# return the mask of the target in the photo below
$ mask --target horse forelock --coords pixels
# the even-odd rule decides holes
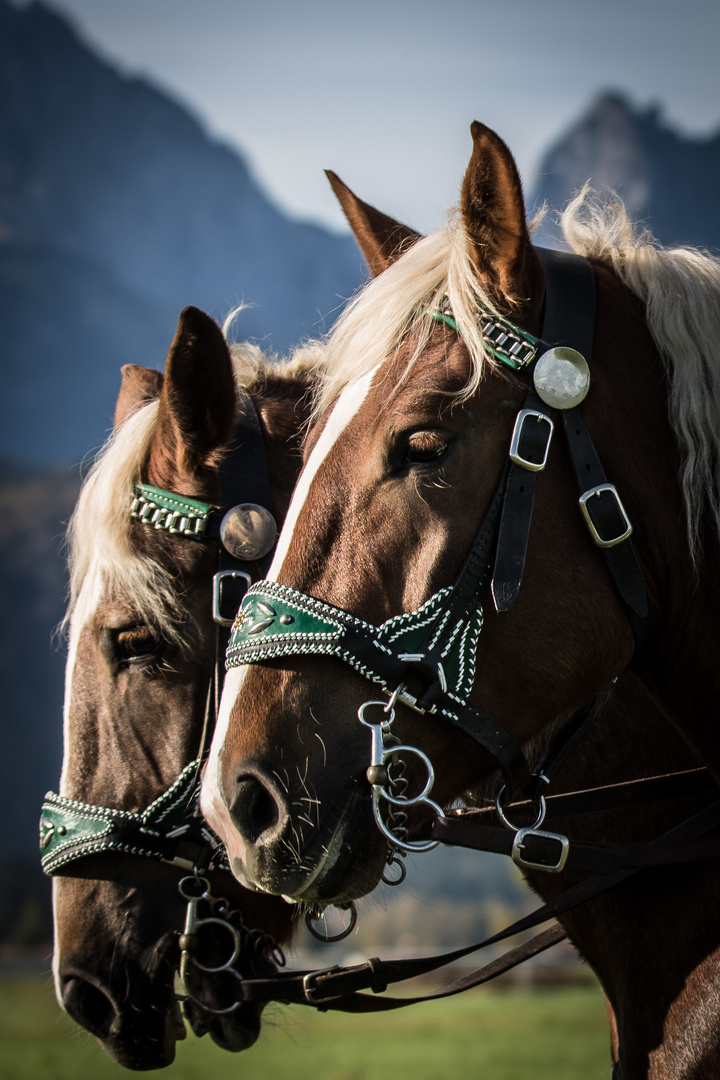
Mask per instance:
[[[485,347],[476,317],[480,306],[498,315],[496,306],[477,275],[470,253],[468,238],[459,213],[453,211],[447,225],[415,243],[394,263],[363,287],[342,313],[326,341],[326,350],[318,380],[317,414],[324,412],[346,386],[374,370],[385,361],[408,339],[415,341],[405,372],[410,371],[425,348],[435,323],[427,315],[447,296],[470,357],[468,380],[461,396],[470,396],[478,386],[485,365],[498,363]],[[507,296],[507,305],[511,309],[515,298]]]
[[[635,226],[620,199],[600,200],[586,185],[570,203],[561,218],[563,237],[574,252],[606,263],[645,306],[647,325],[664,363],[669,381],[669,417],[683,458],[681,479],[686,508],[688,536],[692,552],[697,556],[699,528],[703,510],[707,505],[720,535],[720,357],[717,341],[720,330],[720,260],[707,252],[690,247],[661,247],[648,230]]]

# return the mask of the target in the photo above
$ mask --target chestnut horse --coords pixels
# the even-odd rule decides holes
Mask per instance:
[[[712,258],[684,249],[664,251],[633,232],[621,207],[593,208],[582,195],[563,218],[568,245],[591,259],[594,336],[585,268],[564,305],[582,312],[593,382],[581,411],[536,377],[539,406],[529,378],[542,334],[549,345],[563,342],[562,328],[544,329],[545,284],[554,264],[531,245],[517,170],[505,144],[487,128],[474,124],[474,152],[463,184],[461,214],[449,227],[424,239],[366,206],[335,181],[358,240],[378,275],[341,317],[328,342],[316,423],[267,583],[250,589],[232,633],[228,676],[202,794],[203,812],[226,844],[236,876],[248,885],[316,904],[351,901],[375,886],[399,831],[393,821],[392,735],[399,737],[411,780],[421,784],[411,837],[453,800],[496,793],[501,812],[515,790],[539,797],[544,779],[534,768],[557,733],[630,668],[642,690],[636,740],[614,738],[606,753],[620,775],[635,770],[634,745],[656,739],[673,746],[647,695],[678,728],[703,761],[720,774],[720,736],[714,723],[720,674],[713,658],[718,637],[716,444],[719,365],[713,361],[713,333],[720,321],[720,268]],[[673,953],[650,964],[658,920],[641,925],[636,947],[619,934],[604,948],[586,909],[571,916],[573,937],[600,975],[618,1022],[618,1070],[621,1077],[706,1075],[717,1067],[717,1014],[708,979],[716,969],[716,936],[696,919],[679,876],[662,872],[676,891],[668,906],[683,920],[675,932],[688,946],[688,961]],[[540,468],[529,540],[504,542],[508,444],[524,473],[516,487]],[[655,872],[620,891],[631,914],[663,875]],[[581,468],[570,471],[570,451],[548,443],[563,413],[569,446],[579,439]],[[679,1005],[684,977],[703,1031],[693,1040]],[[583,358],[563,345],[552,359],[583,373]],[[494,559],[493,605],[478,603]],[[575,473],[587,470],[590,488],[580,487],[584,516],[578,514]],[[298,807],[309,792],[318,811],[313,822]],[[522,498],[509,516],[530,519]],[[621,904],[614,896],[601,902],[608,913]],[[666,1023],[675,1031],[660,1054]],[[558,309],[548,285],[547,309]]]
[[[195,308],[183,311],[163,374],[134,364],[126,366],[116,409],[116,429],[85,482],[69,533],[71,581],[63,770],[60,791],[43,809],[45,863],[54,877],[55,971],[58,1001],[76,1021],[99,1038],[116,1062],[135,1069],[161,1068],[171,1062],[184,1029],[174,985],[187,903],[177,891],[183,872],[166,863],[114,848],[65,862],[58,831],[73,839],[77,803],[90,806],[85,821],[146,811],[188,771],[201,752],[216,633],[211,604],[214,574],[218,569],[218,541],[198,542],[181,534],[150,527],[130,511],[137,482],[213,504],[220,502],[219,468],[233,434],[241,398],[252,400],[262,433],[274,516],[283,519],[301,462],[300,435],[308,413],[308,378],[299,357],[282,365],[267,362],[255,346],[235,347],[233,359],[217,324]],[[273,971],[274,944],[290,940],[294,911],[284,901],[247,892],[226,872],[208,873],[214,894],[240,909],[257,947],[248,971]],[[208,1031],[222,1047],[236,1051],[250,1045],[259,1033],[261,1009],[253,1004],[220,1016],[211,1010],[227,997],[226,977],[190,971],[194,1000],[186,1003],[186,1014],[197,1034]],[[256,483],[241,449],[232,464],[238,493]],[[234,563],[258,577],[256,563]]]

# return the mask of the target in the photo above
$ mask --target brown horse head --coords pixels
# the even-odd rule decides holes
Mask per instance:
[[[70,532],[72,582],[65,710],[65,740],[61,795],[93,806],[136,813],[151,805],[201,752],[216,633],[212,617],[212,578],[218,568],[218,542],[203,543],[149,527],[129,516],[134,484],[140,481],[213,504],[220,499],[218,468],[234,430],[237,402],[236,385],[249,392],[260,420],[275,514],[282,521],[301,461],[300,439],[307,412],[308,379],[299,365],[268,366],[253,346],[238,350],[234,360],[216,323],[195,308],[183,311],[163,374],[133,365],[126,366],[117,405],[115,432],[84,485]],[[58,997],[69,1014],[97,1037],[118,1063],[140,1070],[169,1065],[185,1030],[174,987],[187,901],[177,891],[181,872],[156,860],[115,852],[105,852],[77,861],[54,880],[55,966]],[[271,972],[274,942],[287,941],[292,933],[292,910],[284,901],[246,892],[228,874],[213,877],[214,896],[224,895],[248,927],[259,929],[240,959],[240,973]],[[223,1017],[211,1010],[226,1005],[227,987],[221,978],[194,970],[190,977],[193,1002],[186,1003],[186,1014],[198,1034],[208,1031],[219,1045],[236,1051],[250,1045],[259,1033],[261,1008],[248,1004]]]
[[[483,125],[473,124],[473,154],[463,183],[460,214],[447,228],[413,242],[408,230],[371,211],[343,189],[343,203],[377,276],[348,308],[329,338],[317,419],[305,448],[305,461],[269,577],[272,583],[247,600],[234,631],[238,664],[228,676],[202,796],[203,811],[226,843],[240,881],[317,904],[356,898],[375,886],[387,855],[387,836],[376,827],[371,780],[371,731],[359,720],[364,703],[378,701],[370,725],[379,730],[385,691],[393,695],[393,737],[426,755],[435,770],[434,808],[421,802],[406,826],[417,834],[437,809],[487,784],[499,789],[498,755],[488,753],[489,736],[472,740],[457,724],[411,705],[427,698],[422,665],[409,649],[393,660],[407,665],[394,684],[373,659],[404,626],[418,627],[444,590],[452,588],[493,505],[531,378],[499,359],[478,312],[535,339],[541,333],[545,288],[544,264],[531,244],[517,169],[505,144]],[[496,610],[486,591],[480,639],[464,624],[461,654],[468,704],[523,750],[532,767],[553,732],[627,668],[636,647],[632,620],[578,506],[577,486],[559,430],[537,486],[522,587],[508,610]],[[589,240],[589,227],[582,241],[592,260],[596,299],[595,331],[588,357],[594,381],[581,410],[607,476],[621,488],[622,503],[636,528],[637,559],[655,610],[678,601],[667,589],[668,552],[683,551],[683,576],[689,582],[690,564],[678,475],[680,454],[668,422],[667,387],[641,298],[652,294],[648,252],[637,245],[635,256]],[[411,789],[425,785],[426,760],[411,752],[404,754]],[[647,652],[642,659],[646,681],[657,678],[659,652]],[[649,519],[662,507],[662,541]],[[398,236],[403,251],[395,258],[387,245]],[[455,685],[443,694],[463,696]]]

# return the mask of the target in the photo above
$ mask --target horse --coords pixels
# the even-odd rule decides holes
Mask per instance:
[[[472,158],[462,186],[460,214],[426,239],[363,203],[334,180],[357,239],[378,275],[346,309],[326,343],[315,422],[305,446],[305,461],[267,581],[250,589],[233,628],[227,678],[201,796],[204,815],[227,846],[233,871],[244,884],[315,905],[350,902],[373,889],[394,846],[425,841],[430,823],[458,798],[470,803],[492,793],[500,815],[523,793],[542,812],[546,778],[537,765],[577,717],[594,715],[603,695],[636,680],[641,703],[627,747],[621,724],[602,766],[627,775],[637,743],[703,762],[718,776],[717,667],[713,661],[717,632],[717,366],[711,345],[720,315],[720,269],[715,259],[688,249],[663,250],[634,230],[619,203],[600,208],[583,191],[562,217],[565,239],[583,259],[563,262],[531,244],[518,172],[507,145],[484,125],[474,123]],[[716,1005],[711,989],[718,943],[710,925],[694,917],[708,904],[703,888],[689,900],[686,881],[713,875],[704,863],[684,879],[657,870],[566,917],[574,940],[598,972],[617,1021],[616,1076],[700,1076],[718,1068]],[[665,941],[678,926],[663,920],[664,895],[653,891],[660,876],[667,881],[688,959],[676,943],[649,967],[657,931]],[[403,836],[394,819],[399,758],[416,790]],[[643,898],[652,913],[631,948],[625,933]],[[317,812],[311,822],[296,807],[309,792]],[[555,425],[564,427],[568,452],[551,445]],[[689,1014],[701,1024],[694,1036],[686,1025]],[[688,745],[668,735],[668,721]]]
[[[180,528],[148,527],[147,514],[137,508],[139,491],[158,499],[157,489],[217,505],[222,500],[220,476],[241,410],[255,412],[266,460],[273,516],[281,522],[301,463],[300,438],[309,409],[307,365],[300,355],[283,364],[269,362],[254,345],[233,346],[233,357],[217,324],[196,308],[182,312],[164,373],[132,364],[123,368],[113,433],[85,480],[68,532],[71,583],[61,796],[48,797],[41,824],[45,866],[54,875],[55,977],[58,1001],[72,1018],[97,1037],[116,1062],[133,1069],[159,1068],[173,1062],[176,1040],[186,1034],[175,991],[178,944],[194,885],[177,886],[193,865],[194,853],[166,853],[138,845],[138,832],[127,839],[133,816],[166,803],[169,790],[190,803],[207,721],[208,688],[212,681],[216,630],[211,604],[219,541],[199,543]],[[247,929],[238,966],[244,973],[275,970],[276,946],[289,941],[295,927],[294,910],[282,900],[250,893],[219,868],[199,879],[213,883],[212,915],[221,915],[219,891],[227,908],[240,909]],[[226,1012],[227,977],[190,965],[184,976],[190,995],[184,1011],[197,1035],[208,1032],[224,1049],[239,1050],[251,1045],[259,1034],[261,1006],[243,1006]],[[253,460],[242,445],[228,465],[237,503],[256,486],[265,462]],[[78,825],[112,824],[114,839],[98,851],[97,836],[63,854],[65,840],[76,838]],[[228,936],[205,926],[202,939],[205,967],[221,966],[213,952],[228,950]],[[232,567],[259,576],[258,550],[245,549],[244,563],[226,555]],[[179,822],[178,835],[188,828],[183,806]],[[151,821],[139,822],[146,834]]]

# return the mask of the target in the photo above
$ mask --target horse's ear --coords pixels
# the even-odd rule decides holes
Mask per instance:
[[[123,366],[121,370],[122,380],[114,415],[114,427],[119,427],[126,419],[140,408],[154,400],[160,395],[164,377],[160,371],[134,364],[128,364]]]
[[[326,169],[326,174],[335,194],[339,201],[373,277],[377,276],[399,257],[420,238],[421,234],[398,222],[359,199],[332,171]]]
[[[205,469],[216,465],[219,452],[232,438],[235,413],[235,387],[231,357],[221,330],[213,319],[195,307],[187,307],[181,312],[176,333],[166,361],[165,377],[161,393],[156,431],[151,450],[150,466],[153,473],[174,473],[174,478],[187,480]]]
[[[473,153],[462,185],[461,206],[464,225],[470,241],[470,252],[479,274],[499,300],[521,301],[530,294],[538,272],[538,263],[533,251],[527,226],[521,180],[514,160],[506,144],[488,127],[476,121],[471,126]]]

